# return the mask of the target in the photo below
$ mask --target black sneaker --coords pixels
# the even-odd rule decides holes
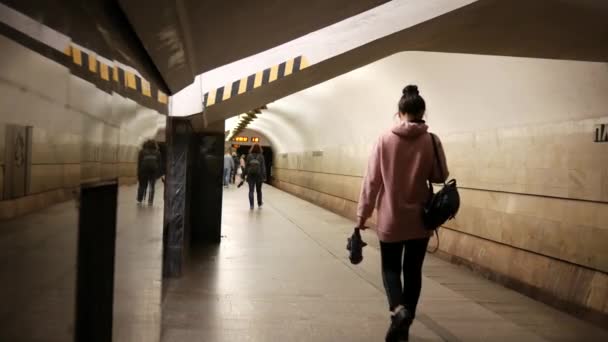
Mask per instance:
[[[412,321],[411,314],[405,308],[401,308],[399,311],[391,316],[391,324],[387,332],[385,340],[387,342],[398,342],[403,341],[404,336],[404,332],[408,333],[409,327]]]

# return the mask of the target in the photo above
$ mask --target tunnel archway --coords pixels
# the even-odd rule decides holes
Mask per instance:
[[[460,184],[463,206],[456,220],[447,224],[441,232],[442,253],[473,268],[483,268],[485,274],[532,296],[572,311],[580,310],[590,317],[603,314],[592,303],[557,289],[553,280],[555,271],[566,278],[582,272],[592,279],[605,276],[608,269],[605,249],[601,247],[608,239],[600,214],[608,211],[608,172],[608,145],[594,142],[598,128],[608,122],[607,109],[608,69],[605,63],[546,59],[422,52],[401,52],[270,103],[263,115],[249,126],[271,136],[278,148],[275,164],[275,186],[355,220],[360,186],[369,153],[378,136],[392,126],[402,88],[408,84],[417,84],[427,103],[427,122],[443,141],[452,175]],[[515,258],[531,266],[538,278],[533,279],[517,270],[511,263]],[[593,291],[592,282],[587,282],[582,291]],[[495,254],[494,261],[482,256],[481,252]],[[557,287],[575,286],[563,283]]]
[[[267,182],[271,184],[273,173],[273,166],[275,155],[276,146],[271,138],[270,138],[260,130],[247,128],[243,130],[229,141],[226,142],[226,147],[230,149],[232,152],[236,152],[239,159],[243,156],[247,156],[250,152],[251,147],[255,144],[259,144],[262,149],[266,164],[267,176]]]

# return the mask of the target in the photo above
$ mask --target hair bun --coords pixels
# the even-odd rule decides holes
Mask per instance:
[[[420,95],[419,94],[418,87],[415,85],[407,85],[403,90],[403,95],[416,96]]]

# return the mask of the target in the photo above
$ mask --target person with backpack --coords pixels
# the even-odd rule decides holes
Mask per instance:
[[[266,179],[266,170],[264,157],[262,153],[262,149],[259,144],[252,145],[252,147],[246,161],[246,175],[249,186],[249,197],[250,209],[254,210],[254,190],[256,190],[258,207],[262,207],[263,203],[262,196],[262,184]]]
[[[148,193],[148,204],[152,206],[154,199],[155,187],[155,183],[161,172],[161,155],[156,144],[153,140],[149,140],[144,143],[141,151],[139,151],[137,168],[138,180],[137,203],[141,204],[145,198],[146,192]]]
[[[359,221],[357,227],[364,230],[367,219],[377,210],[377,224],[376,229],[380,244],[382,275],[388,301],[391,318],[391,323],[386,335],[386,341],[407,341],[410,327],[416,315],[416,309],[421,291],[422,267],[428,243],[434,231],[425,227],[423,220],[425,208],[432,195],[427,182],[439,183],[447,180],[448,174],[446,158],[439,138],[428,132],[428,127],[423,119],[426,107],[425,100],[419,95],[418,86],[409,85],[404,88],[398,107],[399,123],[387,132],[381,135],[374,147],[368,162],[367,172],[363,181],[358,208]],[[403,272],[403,285],[400,279]]]

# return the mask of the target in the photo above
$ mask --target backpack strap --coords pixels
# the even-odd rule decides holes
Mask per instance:
[[[434,153],[434,158],[437,165],[441,170],[441,163],[439,159],[438,152],[438,148],[437,148],[435,136],[431,133],[429,132],[432,141]],[[438,233],[438,229],[435,229],[435,235],[437,242],[436,247],[431,250],[426,249],[429,254],[433,254],[437,252],[439,248],[440,241]],[[432,181],[431,183],[429,179],[429,183],[432,188]]]
[[[442,169],[441,164],[441,162],[438,155],[438,150],[435,136],[431,133],[429,131],[429,133],[431,137],[434,153],[434,158],[438,168],[441,169]],[[443,170],[439,170],[442,172],[443,172]],[[430,181],[429,179],[429,183],[432,183]]]

